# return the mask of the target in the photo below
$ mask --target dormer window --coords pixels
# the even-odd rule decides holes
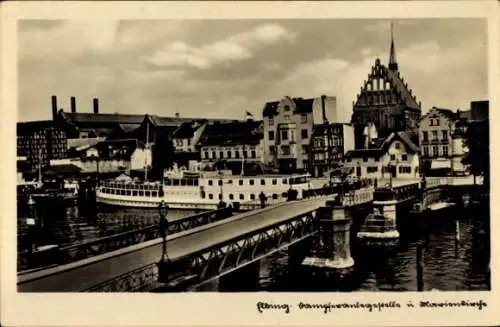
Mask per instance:
[[[290,111],[290,106],[289,105],[285,105],[284,107],[284,111],[286,112]]]

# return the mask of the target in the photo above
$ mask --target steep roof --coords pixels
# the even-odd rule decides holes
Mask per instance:
[[[294,103],[296,107],[293,113],[309,113],[313,111],[314,98],[306,99],[299,97],[297,98],[290,98]],[[281,101],[271,101],[273,102],[268,102],[264,105],[263,114],[264,117],[268,117],[272,116],[277,115],[278,111],[278,106]]]
[[[199,142],[200,145],[239,145],[248,144],[255,145],[259,143],[263,136],[262,127],[262,121],[236,121],[231,123],[216,123],[207,125],[204,130]]]
[[[432,107],[425,115],[421,117],[421,121],[422,120],[426,118],[430,115],[434,113],[436,113],[443,116],[448,119],[453,121],[458,119],[462,117],[459,116],[461,116],[460,111],[458,113],[453,111],[449,109],[434,107]]]
[[[379,138],[374,140],[370,148],[366,149],[357,149],[349,151],[346,154],[347,157],[354,157],[358,158],[361,157],[370,156],[368,157],[380,156],[387,152],[390,146],[394,140],[399,140],[406,144],[413,152],[418,152],[419,149],[412,139],[412,135],[403,131],[399,131],[401,132],[391,133],[387,138]]]
[[[18,136],[28,135],[38,131],[50,128],[54,128],[58,126],[54,121],[50,120],[46,120],[42,121],[36,121],[22,122],[18,122],[17,125],[16,132]]]
[[[197,123],[188,122],[184,122],[186,123],[182,123],[174,132],[173,131],[172,138],[183,139],[188,139],[192,138],[197,129],[201,127],[201,125]]]
[[[401,97],[407,107],[420,110],[420,105],[416,101],[416,100],[410,92],[407,86],[403,81],[398,72],[392,71],[386,67],[382,65],[384,69],[391,84],[395,86],[398,93]]]

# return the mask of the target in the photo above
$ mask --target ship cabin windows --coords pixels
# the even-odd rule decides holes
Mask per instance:
[[[133,190],[132,193],[133,196],[137,196],[138,195],[138,191],[137,190]]]
[[[209,199],[213,199],[213,194],[209,194]]]
[[[198,186],[199,184],[198,179],[190,178],[177,179],[173,178],[174,179],[166,179],[165,181],[165,185],[172,186]],[[154,189],[156,190],[159,188],[155,187]]]
[[[265,185],[265,180],[263,179],[259,180],[261,181],[261,185]]]
[[[239,183],[240,186],[243,185],[243,179],[242,181],[240,178]]]
[[[250,198],[251,200],[255,200],[255,194],[250,194]]]
[[[244,194],[240,193],[239,195],[239,199],[242,200],[244,200]]]
[[[277,185],[277,180],[276,179],[272,179],[272,183],[273,185]]]
[[[229,194],[229,199],[232,200],[234,199],[234,195],[233,194]]]
[[[300,177],[296,177],[290,178],[290,183],[291,185],[298,184],[302,184],[307,183],[307,178],[306,176],[302,176]]]
[[[144,196],[144,191],[139,191],[139,196]]]

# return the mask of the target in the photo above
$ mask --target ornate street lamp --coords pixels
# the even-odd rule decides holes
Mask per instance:
[[[162,242],[162,252],[161,263],[168,261],[169,261],[167,250],[167,244],[168,228],[169,222],[167,218],[168,214],[169,206],[163,201],[162,200],[159,207],[160,219],[160,233],[163,241]]]

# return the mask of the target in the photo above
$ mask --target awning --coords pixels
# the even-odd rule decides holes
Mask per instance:
[[[451,168],[451,164],[450,160],[432,160],[431,165],[431,169],[438,169]]]

